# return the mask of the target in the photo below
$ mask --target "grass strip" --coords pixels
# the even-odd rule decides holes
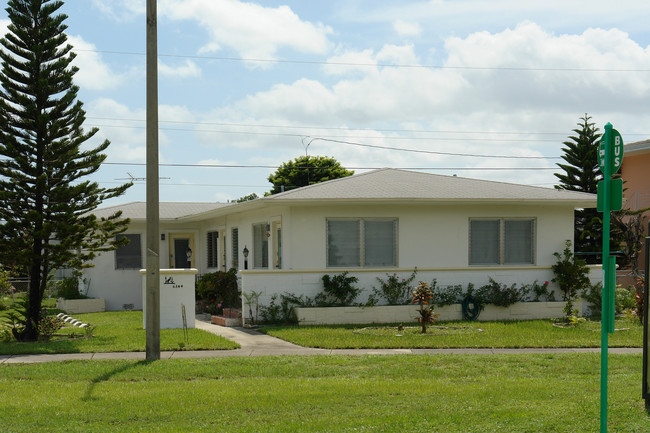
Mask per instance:
[[[50,342],[35,342],[21,343],[13,341],[0,343],[0,354],[36,354],[61,353],[123,352],[145,351],[146,332],[143,328],[143,315],[141,311],[121,311],[113,312],[92,313],[75,315],[74,318],[95,326],[91,338],[85,338],[83,329],[72,327],[67,327],[56,333],[68,334],[73,333],[80,338],[54,337]],[[161,350],[165,351],[174,350],[202,350],[235,349],[240,347],[238,344],[216,335],[202,330],[192,328],[188,330],[188,336],[186,340],[183,329],[161,329]]]
[[[145,361],[88,361],[0,366],[0,395],[11,396],[3,401],[0,424],[5,432],[192,432],[204,430],[230,432],[444,432],[448,433],[489,432],[583,433],[597,431],[599,423],[599,356],[591,354],[546,354],[542,355],[403,356],[323,357],[264,357],[258,358]],[[650,421],[640,397],[641,355],[616,355],[610,357],[610,432],[650,432]]]
[[[485,322],[442,322],[431,328],[427,334],[418,333],[418,324],[405,324],[405,329],[400,331],[396,325],[283,326],[269,326],[261,329],[267,334],[305,347],[332,349],[350,349],[371,348],[375,349],[394,348],[535,348],[600,347],[601,337],[601,322],[587,321],[574,327],[562,328],[555,326],[552,320],[533,320],[529,321]],[[609,347],[642,347],[643,339],[643,328],[638,320],[623,318],[616,321],[616,326],[619,330],[609,337]]]

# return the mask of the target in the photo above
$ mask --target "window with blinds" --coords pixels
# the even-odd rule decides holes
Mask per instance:
[[[257,224],[253,226],[253,267],[259,269],[268,268],[268,237],[267,224]]]
[[[469,265],[476,265],[535,264],[535,259],[534,251],[535,247],[535,219],[515,219],[499,218],[497,219],[470,219],[470,228]]]
[[[327,219],[327,267],[390,267],[397,266],[397,219],[372,219],[357,218],[353,219]]]

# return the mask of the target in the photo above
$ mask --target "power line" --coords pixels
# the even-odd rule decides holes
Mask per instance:
[[[451,141],[506,142],[551,142],[555,143],[559,140],[547,139],[517,139],[511,138],[507,139],[497,138],[461,138],[439,137],[415,137],[393,136],[385,136],[379,137],[375,136],[329,135],[327,137],[370,139],[395,140],[419,140],[442,141]],[[294,137],[304,137],[302,134],[274,132],[244,131],[220,130],[195,129],[177,128],[159,128],[159,130],[189,132],[193,132],[248,135],[269,136]],[[144,129],[144,126],[122,125],[98,124],[87,124],[87,126],[102,128],[117,128]]]
[[[310,143],[316,140],[352,145],[370,148],[375,148],[389,150],[394,150],[415,153],[433,154],[438,155],[452,156],[469,157],[486,158],[509,159],[563,159],[560,157],[530,156],[495,155],[470,154],[447,152],[433,151],[398,148],[386,146],[372,145],[353,142],[340,140],[336,140],[317,137],[308,142]]]
[[[557,167],[395,167],[393,168],[405,170],[448,170],[469,171],[518,170],[557,170]],[[161,163],[158,165],[162,167],[205,168],[247,168],[278,169],[279,165],[256,165],[234,164],[200,164],[178,163]],[[147,163],[125,162],[102,162],[106,165],[131,166],[145,166]],[[374,170],[386,167],[353,167],[345,167],[352,170]],[[297,169],[322,169],[319,167],[293,167]]]
[[[457,134],[506,135],[555,135],[566,138],[567,136],[566,132],[530,131],[474,131],[452,130],[431,130],[423,129],[383,128],[333,127],[309,125],[304,126],[298,125],[276,124],[243,123],[223,122],[208,122],[165,120],[159,120],[160,123],[200,125],[256,128],[278,128],[304,130],[322,130],[355,131],[390,132],[423,133]],[[106,120],[115,121],[140,122],[143,123],[144,119],[102,117],[96,116],[86,116],[86,119]],[[629,133],[625,135],[636,136],[645,136],[650,135],[650,133]],[[112,127],[115,125],[101,125],[99,126]],[[118,124],[117,127],[122,127]]]
[[[433,65],[401,64],[375,63],[340,62],[321,60],[271,59],[255,58],[244,58],[217,56],[182,55],[172,54],[159,54],[158,57],[191,59],[204,60],[214,60],[238,62],[270,63],[285,64],[319,65],[338,66],[371,67],[383,67],[400,68],[423,69],[458,70],[475,70],[479,71],[483,70],[494,71],[516,71],[571,72],[650,72],[650,69],[621,69],[599,68],[570,68],[548,67],[539,67],[475,66]],[[77,49],[74,51],[83,52],[89,52],[105,54],[144,56],[146,54],[139,52],[134,52],[110,50],[99,50]]]
[[[310,141],[319,140],[362,147],[405,152],[451,156],[483,158],[506,159],[541,159],[545,160],[554,159],[561,159],[561,157],[555,156],[523,156],[501,155],[471,154],[448,152],[432,151],[417,149],[412,149],[389,146],[373,145],[349,141],[318,137],[306,137],[313,139]],[[516,139],[474,139],[452,138],[428,137],[351,137],[358,138],[392,140],[418,140],[441,141],[480,141],[503,142],[556,141],[554,140],[538,140]],[[212,132],[230,134],[239,134],[288,137],[301,138],[305,135],[283,133],[276,133],[245,131],[217,131],[191,130],[195,132]],[[169,128],[158,128],[162,130],[182,131],[185,129]],[[89,125],[97,127],[112,127],[109,125]],[[145,127],[125,126],[131,128],[141,129]]]

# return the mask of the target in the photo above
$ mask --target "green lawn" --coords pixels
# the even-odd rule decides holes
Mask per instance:
[[[412,355],[389,356],[270,357],[156,361],[78,361],[46,364],[0,365],[0,395],[5,396],[0,417],[3,432],[357,432],[366,432],[523,433],[593,433],[599,429],[599,356],[594,354],[549,354],[545,355],[496,355],[440,356]],[[641,355],[611,355],[610,360],[609,432],[650,432],[650,421],[640,397]]]
[[[396,325],[385,326],[377,325],[342,326],[298,326],[264,327],[262,332],[302,346],[332,349],[359,348],[550,348],[577,347],[600,347],[601,337],[600,322],[584,322],[576,327],[564,328],[553,326],[553,322],[548,320],[514,322],[456,322],[438,323],[424,335],[420,333],[416,323],[399,332]],[[642,347],[643,337],[643,329],[638,320],[628,319],[616,320],[616,328],[620,330],[609,336],[609,347]]]
[[[0,342],[0,354],[70,353],[107,352],[128,352],[145,350],[146,332],[143,328],[143,316],[141,311],[121,311],[117,312],[93,313],[74,315],[75,318],[95,326],[92,338],[60,338],[55,337],[49,342],[26,343],[10,342]],[[197,329],[188,329],[188,337],[186,341],[183,329],[162,329],[161,334],[161,350],[193,350],[216,349],[236,349],[239,345],[214,334]],[[82,337],[85,333],[80,328],[66,327],[56,333],[67,334],[74,333]]]

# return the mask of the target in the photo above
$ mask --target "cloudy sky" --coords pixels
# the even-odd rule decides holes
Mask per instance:
[[[650,138],[650,3],[637,0],[602,1],[424,0],[416,1],[352,0],[308,1],[158,0],[161,201],[224,201],[271,189],[266,177],[280,164],[303,154],[331,156],[357,172],[384,167],[408,168],[427,172],[552,187],[563,143],[586,112],[601,130],[610,121],[627,143]],[[108,163],[93,178],[107,187],[129,177],[145,178],[145,0],[67,0],[61,11],[68,15],[68,37],[77,54],[79,95],[87,110],[87,125],[100,127],[97,139],[109,138]],[[138,180],[125,196],[110,203],[146,200],[144,182]],[[1,0],[0,30],[7,31],[6,1]]]

